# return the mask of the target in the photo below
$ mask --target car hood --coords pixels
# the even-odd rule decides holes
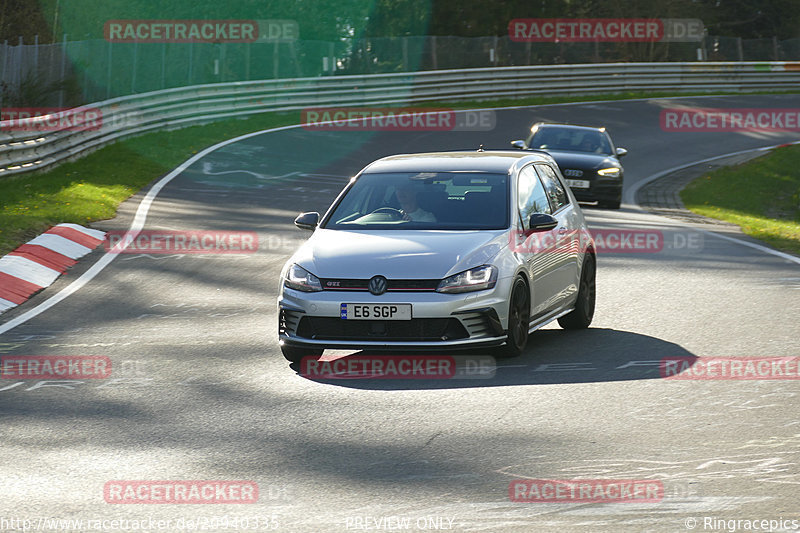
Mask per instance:
[[[561,169],[565,168],[596,169],[611,167],[616,167],[621,168],[619,161],[612,156],[600,154],[594,154],[582,152],[551,151],[547,151],[555,160]]]
[[[429,230],[368,230],[357,231],[319,229],[299,248],[290,261],[296,263],[320,278],[367,279],[378,274],[391,279],[441,279],[453,274],[488,263],[507,244],[507,230],[455,231]]]

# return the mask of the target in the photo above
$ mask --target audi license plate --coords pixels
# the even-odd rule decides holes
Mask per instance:
[[[590,181],[585,180],[566,179],[567,185],[572,188],[580,188],[585,189],[590,187]]]
[[[411,320],[411,316],[412,304],[366,304],[342,303],[340,306],[340,318],[351,320]]]

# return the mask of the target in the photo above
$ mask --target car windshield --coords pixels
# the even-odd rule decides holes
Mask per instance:
[[[530,148],[546,150],[583,152],[607,155],[611,155],[611,147],[607,136],[599,131],[591,129],[542,127],[538,129],[528,142]]]
[[[501,229],[509,226],[508,205],[508,180],[506,175],[480,172],[420,172],[416,173],[365,173],[353,184],[322,227],[330,229],[416,229],[461,230]]]

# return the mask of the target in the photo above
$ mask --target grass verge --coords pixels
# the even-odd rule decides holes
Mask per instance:
[[[114,217],[119,204],[155,179],[165,174],[200,150],[228,138],[273,127],[300,123],[300,112],[282,113],[271,112],[252,116],[246,119],[232,119],[173,131],[155,132],[115,143],[76,161],[64,164],[48,171],[0,179],[0,257],[56,224],[67,222],[85,225],[95,221]],[[535,105],[590,101],[685,96],[685,94],[630,92],[629,93],[554,97],[534,97],[519,99],[503,99],[474,102],[441,103],[431,102],[422,105],[460,109]]]
[[[287,113],[265,113],[245,119],[233,119],[171,131],[155,132],[124,140],[102,148],[81,159],[61,165],[49,171],[8,178],[0,181],[0,257],[58,223],[73,223],[85,225],[94,221],[113,218],[120,203],[157,178],[164,175],[202,149],[228,138],[268,128],[299,123],[299,112]]]
[[[718,169],[695,180],[681,191],[681,199],[689,210],[701,215],[738,224],[745,234],[760,239],[774,248],[800,256],[800,175],[797,171],[800,166],[800,146],[794,145],[776,149],[768,154],[740,165]]]

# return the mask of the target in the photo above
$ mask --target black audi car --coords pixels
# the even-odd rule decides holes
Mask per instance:
[[[618,159],[628,152],[623,148],[615,148],[611,138],[604,128],[541,122],[533,125],[529,139],[512,141],[511,145],[519,149],[533,149],[546,151],[554,158],[577,200],[584,202],[597,202],[599,207],[618,209],[621,203],[623,176],[623,168]]]

